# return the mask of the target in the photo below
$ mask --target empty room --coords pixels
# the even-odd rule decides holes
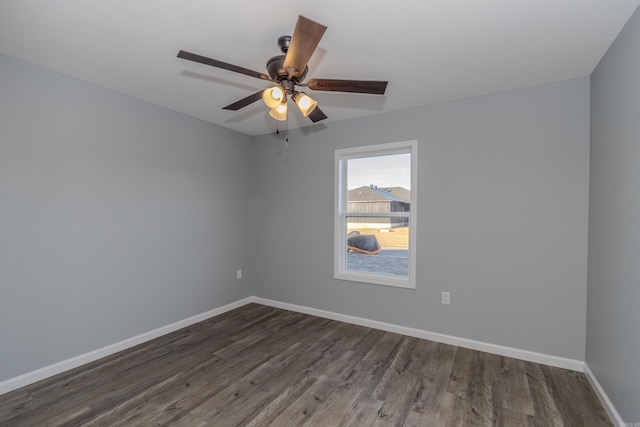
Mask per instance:
[[[640,88],[640,0],[515,2],[503,0],[413,2],[200,1],[68,1],[4,0],[0,8],[0,426],[611,426],[640,427]]]

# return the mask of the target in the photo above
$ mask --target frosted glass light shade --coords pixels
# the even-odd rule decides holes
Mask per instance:
[[[285,96],[284,92],[279,86],[275,86],[266,89],[263,91],[262,98],[266,106],[272,109],[278,107],[282,102]]]
[[[270,116],[277,120],[282,121],[286,120],[287,116],[287,105],[286,100],[271,110],[270,111]]]
[[[301,93],[297,94],[295,98],[295,102],[299,109],[302,113],[305,118],[317,107],[317,102],[312,98],[302,91]]]

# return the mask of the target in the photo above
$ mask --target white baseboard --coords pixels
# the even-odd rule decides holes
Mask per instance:
[[[250,303],[256,303],[302,313],[386,331],[461,347],[486,352],[580,372],[584,372],[585,366],[583,361],[575,360],[482,342],[383,322],[308,307],[271,300],[259,297],[252,296],[185,319],[81,355],[44,367],[4,381],[0,383],[0,395],[47,378],[145,342]]]
[[[584,372],[584,361],[576,360],[493,344],[422,330],[353,316],[336,313],[257,297],[252,297],[251,301],[257,303],[302,313],[386,331],[461,347],[495,354],[580,372]]]
[[[249,297],[176,322],[104,347],[21,375],[4,381],[0,382],[0,395],[58,374],[96,360],[116,353],[126,349],[167,334],[196,323],[221,314],[252,302],[252,298]]]
[[[628,425],[623,420],[602,388],[597,379],[589,367],[587,363],[585,363],[584,370],[585,375],[608,415],[612,423],[613,423],[621,427],[624,427]]]

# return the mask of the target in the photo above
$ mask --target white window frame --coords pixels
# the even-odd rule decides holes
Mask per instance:
[[[412,289],[416,289],[416,249],[417,207],[417,140],[387,143],[340,149],[335,150],[334,215],[334,275],[335,279]],[[411,177],[410,200],[410,212],[391,213],[387,212],[378,214],[369,212],[360,214],[347,212],[348,200],[347,175],[348,177],[347,162],[351,159],[399,154],[410,153]],[[346,270],[346,253],[347,217],[370,216],[391,217],[396,216],[409,217],[408,277],[397,276],[351,270]]]

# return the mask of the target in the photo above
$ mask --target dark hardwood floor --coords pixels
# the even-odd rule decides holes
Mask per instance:
[[[255,304],[250,304],[211,319],[40,382],[0,396],[0,426],[139,426],[166,425],[195,427],[204,426],[493,426],[612,426],[584,374],[353,325]]]

